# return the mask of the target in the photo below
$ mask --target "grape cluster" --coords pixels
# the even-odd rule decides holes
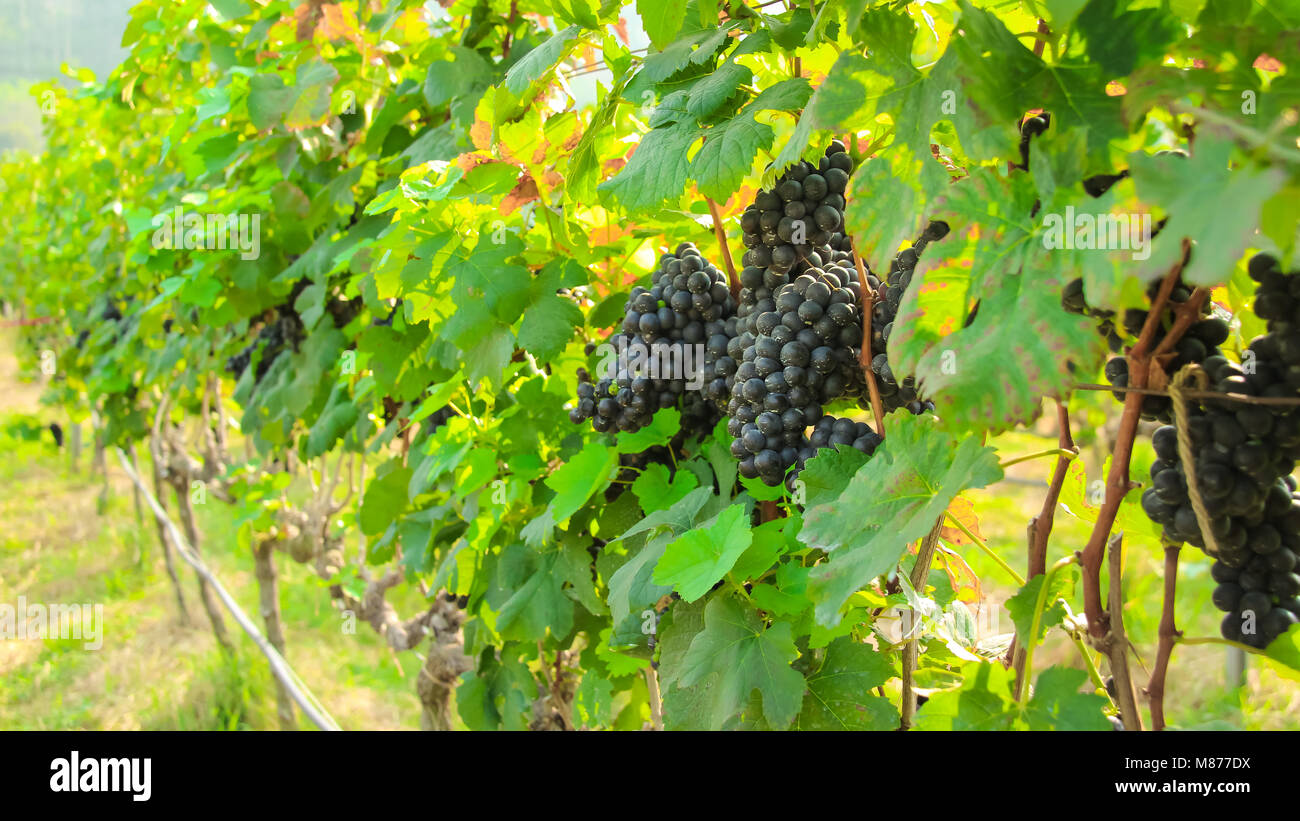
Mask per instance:
[[[435,432],[448,422],[456,414],[450,404],[439,409],[432,414],[428,418],[427,426],[430,433]]]
[[[705,396],[717,403],[725,399],[725,370],[736,363],[726,363],[727,344],[734,333],[736,306],[724,273],[703,258],[693,243],[682,243],[673,253],[664,255],[648,289],[637,285],[627,299],[622,329],[607,341],[619,355],[612,374],[594,383],[585,371],[579,372],[578,400],[569,417],[576,425],[590,419],[595,430],[632,432],[648,425],[656,410],[683,403],[683,419],[708,431],[717,422],[717,409],[687,390],[688,382],[701,379]],[[698,374],[686,373],[686,366],[702,371]],[[703,346],[704,356],[696,357],[697,346]],[[635,346],[639,346],[645,357],[637,357]]]
[[[285,350],[290,348],[296,350],[304,335],[304,329],[301,321],[293,311],[290,302],[278,307],[276,319],[263,325],[257,337],[238,353],[228,358],[225,369],[233,375],[235,379],[239,379],[250,364],[253,356],[260,347],[261,355],[255,371],[255,383],[260,383],[276,358]]]
[[[1019,147],[1019,151],[1021,159],[1020,166],[1023,170],[1029,168],[1029,147],[1031,140],[1043,134],[1050,126],[1052,115],[1048,112],[1042,112],[1024,119],[1020,126],[1021,136]]]
[[[1207,302],[1201,306],[1201,318],[1192,323],[1172,348],[1173,358],[1164,364],[1164,370],[1171,376],[1189,364],[1203,364],[1210,358],[1222,356],[1219,348],[1228,338],[1230,330],[1227,320],[1214,315],[1211,305]],[[1085,303],[1082,293],[1082,281],[1077,279],[1066,285],[1062,303],[1067,311],[1099,318],[1098,332],[1107,339],[1112,353],[1120,353],[1124,341],[1114,323],[1115,315],[1113,311],[1093,309]],[[1153,350],[1159,347],[1175,320],[1175,309],[1191,298],[1192,289],[1180,281],[1173,287],[1159,321],[1155,327],[1151,345]],[[1170,424],[1174,419],[1171,401],[1167,396],[1147,395],[1142,401],[1142,419]],[[1109,383],[1118,388],[1128,388],[1129,376],[1127,359],[1121,355],[1107,361],[1104,372]],[[1119,325],[1131,337],[1138,338],[1149,315],[1149,310],[1133,308],[1126,310]],[[1153,301],[1160,286],[1157,282],[1148,287],[1147,297]],[[1124,402],[1125,391],[1115,391],[1117,401]]]
[[[845,193],[854,164],[843,143],[837,140],[831,142],[816,165],[803,160],[787,168],[770,190],[760,191],[741,216],[742,240],[747,250],[743,264],[759,268],[769,268],[779,274],[789,274],[812,248],[827,246],[844,225]]]
[[[753,289],[757,302],[748,307],[742,297],[743,327],[728,353],[739,353],[739,364],[731,380],[728,431],[734,438],[730,451],[740,461],[739,472],[747,478],[760,478],[769,485],[781,484],[788,469],[800,462],[800,451],[808,449],[804,430],[823,419],[823,406],[847,393],[861,394],[866,385],[858,360],[863,326],[857,301],[857,275],[854,269],[830,264],[824,269],[813,268],[771,291],[765,287]]]
[[[840,398],[850,398],[864,408],[871,407],[867,384],[860,362],[863,333],[861,310],[864,283],[859,281],[849,237],[834,232],[824,246],[798,250],[800,256],[789,272],[771,264],[764,268],[749,263],[740,275],[742,287],[736,335],[729,344],[728,356],[741,364],[729,378],[728,431],[734,437],[730,452],[740,461],[740,475],[777,486],[785,476],[790,483],[817,449],[832,444],[851,444],[869,454],[878,442],[866,434],[866,424],[824,416],[824,406]],[[872,364],[886,413],[902,406],[917,414],[934,407],[918,398],[912,377],[897,380],[887,362],[888,330],[924,245],[947,234],[947,225],[934,222],[911,248],[905,249],[892,261],[888,284],[867,272],[865,286],[879,296],[873,309]],[[834,442],[816,433],[838,423],[846,436],[848,425],[862,424],[862,429],[848,441]],[[808,426],[814,427],[813,437],[804,435]]]
[[[823,416],[814,426],[808,441],[808,447],[800,454],[803,460],[812,458],[818,449],[833,447],[839,445],[848,445],[868,456],[872,455],[883,440],[867,423],[846,418],[838,418],[828,414]]]
[[[331,316],[336,328],[343,328],[363,310],[364,300],[359,296],[349,300],[333,299],[327,304],[326,309]]]
[[[887,344],[902,297],[910,283],[919,256],[930,242],[940,240],[948,234],[949,226],[944,222],[935,220],[931,222],[913,244],[899,252],[891,263],[882,297],[877,299],[873,307],[871,348],[872,354],[870,366],[875,375],[885,413],[900,407],[906,407],[915,415],[934,409],[933,403],[921,400],[916,393],[914,378],[910,376],[898,380],[888,362]]]
[[[1300,499],[1292,473],[1300,456],[1300,413],[1293,406],[1248,404],[1230,400],[1209,400],[1188,405],[1188,434],[1194,453],[1198,489],[1212,518],[1209,523],[1218,548],[1212,573],[1219,584],[1212,601],[1227,614],[1220,629],[1225,637],[1263,648],[1300,617],[1300,577],[1295,571],[1300,555]],[[1194,336],[1192,330],[1209,327],[1220,344],[1228,336],[1221,320],[1201,320],[1189,329],[1189,338],[1207,346],[1202,363],[1214,392],[1271,397],[1295,397],[1300,386],[1300,311],[1290,289],[1300,296],[1300,277],[1284,277],[1271,257],[1260,255],[1250,261],[1251,276],[1261,283],[1256,296],[1256,312],[1268,320],[1268,333],[1251,341],[1240,366],[1223,357],[1202,332]],[[1166,424],[1155,431],[1151,439],[1158,459],[1151,468],[1152,485],[1141,497],[1142,508],[1152,520],[1164,526],[1165,539],[1205,547],[1206,543],[1190,501],[1186,471],[1179,454],[1176,427]]]
[[[1107,309],[1094,308],[1087,303],[1084,294],[1084,285],[1081,277],[1066,283],[1062,293],[1062,307],[1069,313],[1091,317],[1097,321],[1097,331],[1107,342],[1109,349],[1112,353],[1119,353],[1123,348],[1124,341],[1116,329],[1114,322],[1115,312]]]

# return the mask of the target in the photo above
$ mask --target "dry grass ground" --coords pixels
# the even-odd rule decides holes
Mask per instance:
[[[0,431],[0,602],[14,604],[20,594],[29,602],[90,603],[103,604],[102,649],[88,652],[79,640],[0,640],[0,729],[259,729],[276,727],[272,681],[263,658],[229,618],[226,624],[239,638],[239,651],[232,659],[218,650],[198,604],[193,573],[181,568],[193,623],[182,626],[151,523],[137,521],[129,480],[110,460],[108,493],[89,467],[89,452],[83,452],[78,472],[70,469],[66,451],[57,451],[47,430],[39,441],[24,441]],[[292,665],[342,727],[361,729],[418,728],[420,710],[413,686],[420,661],[413,653],[395,658],[364,624],[354,635],[343,633],[341,617],[328,605],[328,594],[299,567],[282,561],[282,601]],[[200,523],[207,537],[207,561],[247,612],[259,623],[251,558],[237,551],[229,511],[209,504],[199,509]],[[8,337],[0,337],[0,428],[40,414],[39,387],[17,371]]]

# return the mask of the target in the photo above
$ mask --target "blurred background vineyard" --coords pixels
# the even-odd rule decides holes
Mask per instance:
[[[43,144],[40,126],[40,102],[28,92],[32,83],[63,76],[63,67],[88,69],[101,78],[121,61],[126,52],[119,45],[133,0],[0,0],[0,112],[0,153],[13,149],[39,151]]]

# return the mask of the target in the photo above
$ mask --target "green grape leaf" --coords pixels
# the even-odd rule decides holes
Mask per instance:
[[[407,490],[413,470],[395,463],[390,463],[393,468],[379,475],[367,484],[358,517],[358,523],[364,533],[374,535],[382,533],[408,505]]]
[[[662,50],[667,49],[681,29],[686,17],[687,0],[636,0],[636,10],[641,19],[645,30],[655,48]]]
[[[542,44],[532,50],[510,68],[504,79],[505,87],[516,97],[520,96],[532,85],[553,68],[560,59],[571,51],[575,43],[583,34],[578,26],[571,25],[559,31]]]
[[[304,457],[309,460],[314,459],[327,452],[355,425],[359,416],[359,408],[347,397],[343,386],[335,386],[323,411],[309,431]]]
[[[588,669],[583,676],[574,696],[572,718],[575,727],[603,728],[609,726],[613,717],[613,684],[607,679]]]
[[[693,121],[672,123],[673,124],[653,129],[642,138],[625,167],[614,177],[598,186],[599,190],[607,192],[626,210],[634,212],[652,209],[667,201],[678,199],[684,192],[689,176],[688,151],[702,132]]]
[[[724,577],[742,553],[750,546],[752,538],[745,505],[733,505],[725,510],[706,527],[692,529],[668,544],[654,571],[653,580],[656,584],[672,586],[686,602],[693,602],[709,591],[713,585]]]
[[[708,117],[735,95],[741,86],[752,81],[753,73],[749,68],[732,62],[725,62],[715,72],[691,87],[686,108],[687,112],[698,120]]]
[[[752,539],[750,546],[741,554],[731,569],[734,578],[741,581],[757,578],[771,568],[778,558],[792,546],[787,530],[789,524],[793,519],[779,518],[762,524],[751,529]]]
[[[1179,21],[1164,8],[1127,8],[1129,0],[1094,0],[1082,5],[1077,17],[1077,32],[1085,42],[1088,55],[1111,76],[1121,77],[1130,74],[1137,65],[1163,58],[1166,48],[1182,33]]]
[[[828,627],[837,623],[839,610],[851,595],[876,577],[893,569],[911,542],[924,537],[960,492],[996,482],[1003,476],[994,449],[981,446],[973,436],[959,441],[939,428],[933,419],[900,411],[887,417],[887,437],[868,463],[861,467],[838,497],[807,509],[799,538],[805,545],[833,553],[831,559],[815,568],[808,586],[816,607],[817,621]]]
[[[295,79],[295,98],[285,117],[285,126],[291,129],[298,130],[319,124],[330,112],[330,96],[339,76],[338,72],[331,64],[319,59],[313,59],[298,66]]]
[[[666,527],[670,532],[677,534],[690,528],[696,517],[709,501],[716,498],[711,488],[699,488],[690,492],[669,509],[652,512],[635,525],[617,537],[620,542],[643,532],[651,531],[660,527]]]
[[[1276,639],[1265,648],[1265,656],[1287,667],[1292,671],[1300,672],[1300,625],[1292,624],[1286,633]]]
[[[1011,697],[1015,671],[1007,669],[1000,663],[971,662],[961,667],[964,678],[960,687],[932,694],[922,710],[916,714],[913,729],[923,731],[981,730],[1011,730],[1015,722],[1015,704]]]
[[[692,642],[704,629],[705,601],[690,603],[676,600],[665,614],[669,617],[659,637],[659,674],[663,699],[664,723],[666,730],[706,729],[710,722],[708,695],[719,677],[717,673],[710,673],[690,687],[681,686],[680,679],[686,669],[685,661]]]
[[[676,600],[664,614],[669,617],[661,631],[660,641],[659,674],[662,687],[666,691],[673,688],[678,682],[685,670],[685,663],[692,641],[704,628],[705,601],[689,602]]]
[[[483,655],[477,670],[466,673],[456,691],[457,712],[470,730],[527,730],[529,708],[535,695],[536,686],[533,677],[522,660],[506,654],[499,663],[491,651]]]
[[[1088,682],[1088,674],[1083,670],[1053,666],[1042,671],[1036,679],[1032,694],[1025,708],[1024,718],[1031,730],[1075,731],[1104,731],[1113,729],[1103,710],[1109,702],[1107,698],[1095,692],[1080,693],[1080,688]]]
[[[651,578],[656,565],[672,537],[668,535],[663,535],[651,540],[617,570],[608,580],[609,593],[608,602],[614,625],[620,626],[631,617],[638,616],[642,610],[653,605],[661,598],[671,592],[671,587],[654,583]]]
[[[755,689],[761,693],[763,717],[773,729],[785,729],[791,725],[800,709],[805,689],[805,679],[789,665],[798,656],[789,622],[778,622],[767,628],[758,613],[730,596],[718,596],[708,603],[704,616],[705,628],[695,636],[683,661],[679,685],[690,687],[715,674],[717,678],[705,694],[709,708],[709,729],[719,729],[745,707]]]
[[[934,397],[940,417],[953,428],[997,432],[1034,419],[1040,411],[1042,396],[1067,396],[1081,373],[1095,373],[1105,349],[1092,320],[1065,312],[1059,296],[1066,283],[1078,274],[1079,259],[1096,251],[1051,249],[1040,235],[1041,221],[1033,217],[1039,199],[1031,179],[1022,173],[1004,177],[987,167],[950,186],[935,213],[953,228],[949,236],[925,249],[900,305],[890,341],[890,363],[896,373],[914,373],[924,396]]]
[[[667,466],[660,464],[649,464],[632,484],[632,490],[644,511],[648,513],[670,508],[699,486],[699,481],[693,473],[680,470],[670,479]]]
[[[498,582],[510,593],[497,614],[496,629],[504,638],[531,641],[544,638],[548,631],[557,638],[564,638],[573,629],[575,616],[573,604],[577,602],[593,615],[604,615],[609,611],[596,593],[590,569],[591,558],[589,553],[577,543],[567,542],[558,548],[539,555],[520,550],[510,555],[515,561],[513,572],[522,575],[519,568],[527,568],[528,577],[521,582],[514,576],[502,576]]]
[[[726,123],[709,131],[701,148],[691,163],[691,175],[702,194],[717,201],[726,202],[748,174],[759,151],[770,148],[774,139],[774,132],[771,126],[756,121],[752,114],[742,113]]]
[[[898,711],[891,702],[870,692],[898,674],[888,656],[865,644],[846,636],[834,640],[826,649],[824,659],[819,669],[807,678],[807,691],[795,727],[800,730],[896,730],[900,720]]]
[[[798,478],[803,485],[805,497],[805,508],[813,507],[838,497],[869,457],[851,446],[838,445],[818,449],[815,456],[806,463]]]
[[[1129,155],[1130,167],[1140,198],[1164,209],[1169,215],[1167,224],[1151,242],[1150,257],[1141,264],[1141,276],[1149,281],[1166,273],[1182,256],[1181,240],[1189,239],[1196,243],[1189,263],[1182,271],[1183,280],[1194,285],[1213,286],[1227,279],[1240,255],[1255,242],[1263,204],[1284,185],[1285,175],[1280,169],[1260,169],[1252,165],[1234,167],[1232,143],[1211,133],[1199,135],[1190,158],[1177,155],[1152,156],[1140,151]]]
[[[555,492],[556,496],[550,504],[550,509],[556,522],[563,522],[575,513],[599,490],[607,486],[611,474],[617,463],[617,452],[596,441],[590,441],[575,455],[546,479],[545,484]]]
[[[1005,606],[1013,621],[1017,638],[1021,646],[1039,643],[1050,628],[1062,623],[1066,615],[1064,605],[1060,600],[1063,596],[1068,601],[1078,577],[1077,566],[1071,565],[1057,571],[1052,577],[1044,602],[1044,608],[1037,634],[1030,639],[1031,627],[1038,596],[1043,586],[1045,574],[1034,576],[1014,595],[1006,601]]]
[[[751,113],[762,111],[795,111],[806,106],[814,91],[806,78],[794,78],[781,81],[765,88],[745,107],[744,112]]]
[[[490,67],[478,52],[461,46],[454,46],[448,51],[452,59],[430,62],[421,90],[422,95],[431,109],[440,109],[456,98],[473,95],[476,90],[480,93],[490,84],[492,76]]]
[[[523,252],[523,242],[512,234],[506,234],[504,242],[494,242],[492,235],[484,233],[473,250],[463,245],[454,251],[444,270],[444,275],[455,278],[452,297],[459,309],[478,304],[503,323],[511,324],[519,318],[527,305],[531,276],[527,268],[506,261]]]
[[[570,300],[553,294],[543,294],[535,300],[526,311],[518,333],[518,344],[532,353],[543,361],[550,361],[560,354],[574,334],[575,329],[583,324],[583,316],[580,309]]]
[[[257,130],[265,130],[275,125],[291,107],[296,96],[294,89],[287,87],[282,78],[272,73],[258,73],[249,80],[249,93],[247,104],[250,121]]]
[[[620,434],[616,444],[617,452],[621,454],[640,453],[651,447],[666,445],[680,430],[680,412],[675,408],[664,408],[655,412],[650,424],[635,432]]]

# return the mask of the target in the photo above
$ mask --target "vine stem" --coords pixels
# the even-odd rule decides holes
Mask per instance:
[[[900,728],[904,730],[910,729],[917,706],[914,688],[914,673],[919,653],[919,639],[914,636],[904,646],[902,656],[902,696],[900,712]],[[941,515],[930,531],[923,539],[919,547],[916,561],[909,576],[909,580],[914,590],[921,590],[928,576],[944,519]]]
[[[1056,403],[1058,422],[1058,458],[1040,513],[1029,521],[1027,537],[1028,544],[1027,575],[1032,578],[1045,572],[1049,538],[1054,524],[1054,515],[1068,471],[1070,461],[1077,457],[1078,450],[1073,440],[1067,403],[1057,399]],[[1008,653],[1014,669],[1017,683],[1023,678],[1025,667],[1025,652],[1014,639]],[[1073,454],[1067,458],[1066,453]]]
[[[1267,652],[1243,643],[1219,637],[1201,637],[1187,638],[1180,634],[1175,636],[1173,643],[1178,644],[1193,645],[1220,644],[1239,649],[1246,652],[1258,655],[1267,656]]]
[[[1022,586],[1027,582],[1014,568],[994,551],[981,539],[975,534],[963,523],[949,513],[945,513],[946,519],[966,536],[983,552],[1008,574],[1017,584]]]
[[[859,281],[862,301],[861,308],[863,319],[863,336],[859,359],[867,383],[877,435],[884,437],[884,414],[883,403],[875,377],[870,365],[871,361],[872,321],[875,294],[868,285],[865,265],[857,250],[856,243],[851,243],[853,250],[853,258]]]
[[[741,288],[726,238],[723,223],[717,203],[711,198],[706,198],[713,224],[715,236],[720,246],[728,277],[729,286],[733,297],[738,303]]]
[[[1047,40],[1051,33],[1044,19],[1039,18],[1037,22],[1036,37],[1036,41],[1033,49],[1035,56],[1041,58],[1043,54]]]
[[[1270,140],[1269,135],[1243,125],[1232,118],[1213,111],[1179,102],[1175,102],[1170,105],[1171,110],[1192,116],[1214,127],[1230,132],[1255,148],[1263,147],[1273,157],[1291,163],[1300,162],[1300,152],[1285,148]]]
[[[999,466],[1004,469],[1010,466],[1040,458],[1052,456],[1059,456],[1067,463],[1077,457],[1077,451],[1073,449],[1068,449],[1057,447],[1014,458],[1001,462]]]
[[[1083,659],[1090,678],[1096,688],[1110,698],[1103,679],[1097,666],[1088,648],[1078,633],[1073,632],[1069,635]]]
[[[1032,535],[1028,560],[1027,573],[1031,577],[1045,571],[1048,541],[1054,522],[1055,511],[1068,471],[1069,463],[1074,457],[1067,458],[1062,454],[1058,458],[1049,488],[1038,516],[1030,524]],[[1067,402],[1056,400],[1058,423],[1058,449],[1065,452],[1071,452],[1077,456],[1078,450],[1072,437],[1071,426]]]
[[[1109,539],[1109,556],[1110,576],[1109,583],[1110,627],[1104,642],[1111,664],[1111,670],[1117,691],[1121,721],[1126,729],[1142,731],[1142,717],[1137,705],[1136,692],[1128,662],[1129,644],[1123,622],[1123,602],[1122,583],[1123,567],[1121,546],[1123,533],[1117,533]]]
[[[1108,539],[1122,501],[1132,487],[1129,476],[1129,465],[1140,419],[1143,398],[1141,394],[1131,392],[1126,395],[1112,456],[1111,468],[1107,477],[1106,494],[1087,544],[1081,554],[1082,576],[1085,610],[1090,635],[1097,641],[1106,635],[1108,618],[1101,601],[1100,574]],[[1189,256],[1190,244],[1184,239],[1182,256],[1162,281],[1137,342],[1128,353],[1130,381],[1138,388],[1146,387],[1152,344],[1163,310]],[[1177,342],[1173,328],[1161,344]]]
[[[1027,701],[1029,696],[1029,681],[1032,676],[1032,665],[1034,653],[1038,642],[1038,635],[1042,620],[1043,611],[1046,605],[1047,593],[1052,579],[1059,570],[1077,561],[1077,556],[1069,555],[1059,560],[1047,571],[1037,594],[1029,633],[1027,637],[1025,652],[1025,674],[1020,677],[1017,700],[1022,707]]]
[[[1174,544],[1165,546],[1165,566],[1162,611],[1159,627],[1157,653],[1152,672],[1145,691],[1148,697],[1153,730],[1165,729],[1164,694],[1167,671],[1172,652],[1178,633],[1175,622],[1175,596],[1180,545]]]
[[[655,730],[662,731],[663,727],[661,694],[656,670],[653,666],[645,669],[645,676],[647,685],[652,726]]]
[[[1195,399],[1210,399],[1248,404],[1275,406],[1300,406],[1300,397],[1258,397],[1241,394],[1198,390],[1183,390],[1182,396]],[[1072,390],[1099,391],[1173,397],[1169,391],[1147,388],[1123,387],[1090,383],[1081,383],[1073,386]]]

